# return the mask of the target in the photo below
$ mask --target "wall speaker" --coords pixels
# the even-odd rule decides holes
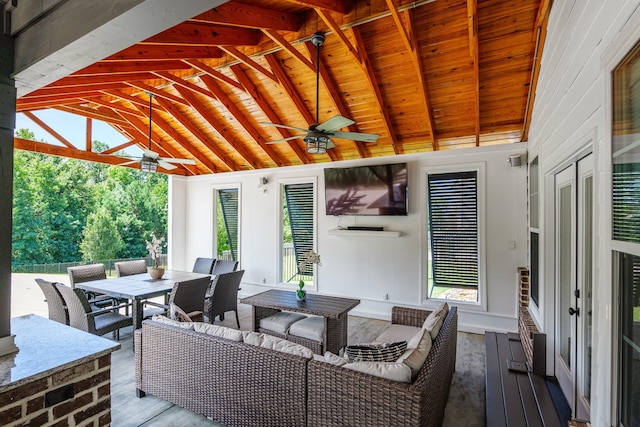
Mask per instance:
[[[511,167],[517,167],[521,166],[522,162],[521,157],[520,155],[512,155],[510,156],[509,157],[509,162]]]

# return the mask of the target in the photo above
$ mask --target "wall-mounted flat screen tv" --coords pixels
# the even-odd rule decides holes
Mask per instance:
[[[340,168],[324,168],[326,208],[326,215],[408,215],[407,197],[408,177],[406,163]]]

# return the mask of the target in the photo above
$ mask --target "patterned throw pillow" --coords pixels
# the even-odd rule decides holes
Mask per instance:
[[[172,303],[171,302],[169,311],[170,317],[172,320],[176,320],[180,322],[192,322],[192,319],[178,306]]]
[[[399,341],[401,342],[389,343],[379,343],[363,344],[347,346],[346,351],[347,356],[350,362],[394,362],[407,350],[407,341]]]

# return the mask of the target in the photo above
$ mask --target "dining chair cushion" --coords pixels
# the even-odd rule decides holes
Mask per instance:
[[[396,324],[391,324],[381,335],[376,338],[375,342],[390,343],[388,342],[406,341],[408,342],[424,329],[420,327]]]
[[[205,333],[205,334],[223,338],[233,341],[239,342],[243,342],[243,335],[242,331],[226,327],[205,323],[198,323],[200,322],[194,324],[194,330],[197,332]]]
[[[324,333],[324,318],[317,316],[311,316],[293,323],[289,328],[289,334],[309,339],[310,340],[318,341],[322,342]]]
[[[193,322],[181,322],[176,320],[172,320],[164,315],[156,314],[150,319],[153,321],[164,324],[190,330],[194,330],[194,326]]]
[[[352,345],[346,347],[346,353],[350,362],[358,362],[362,361],[373,362],[394,362],[407,350],[407,341],[399,341],[401,342],[387,343],[376,343]]]
[[[293,323],[305,318],[306,316],[298,313],[284,312],[279,312],[264,318],[260,320],[260,328],[276,332],[282,334],[286,334],[289,328]]]
[[[344,368],[386,379],[410,384],[412,375],[411,370],[405,363],[399,362],[352,362],[354,363],[349,363],[342,366]]]
[[[172,320],[176,320],[182,322],[192,322],[192,321],[191,317],[178,306],[176,304],[172,303],[169,306],[169,316]]]

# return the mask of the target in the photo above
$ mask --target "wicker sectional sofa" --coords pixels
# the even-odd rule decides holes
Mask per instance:
[[[218,337],[155,321],[144,321],[142,329],[135,331],[136,371],[136,385],[139,398],[148,393],[229,426],[441,426],[456,358],[457,314],[456,308],[451,308],[416,379],[410,384],[388,380],[309,358]],[[394,307],[392,311],[392,323],[420,327],[430,312],[424,310]]]

